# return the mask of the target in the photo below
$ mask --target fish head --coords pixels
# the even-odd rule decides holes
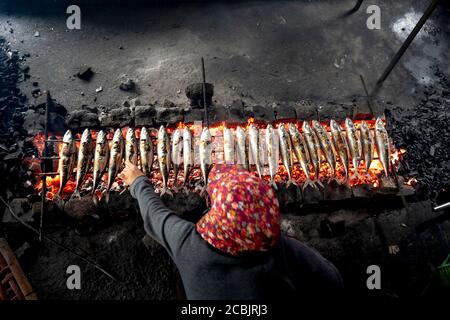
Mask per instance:
[[[290,134],[294,135],[298,131],[296,126],[294,125],[296,124],[290,123],[288,125],[288,129],[290,133]]]
[[[63,143],[69,143],[73,140],[73,136],[71,130],[67,130],[64,135],[63,139]]]
[[[320,129],[321,125],[320,125],[319,121],[315,120],[312,120],[312,127],[316,129]]]
[[[140,136],[140,140],[148,140],[148,132],[145,126],[141,128]]]
[[[131,140],[135,139],[136,138],[135,134],[135,130],[132,128],[128,128],[126,135],[126,140],[130,141]]]
[[[361,127],[364,131],[368,131],[369,129],[369,127],[366,121],[362,121],[361,123]]]
[[[96,143],[98,144],[102,144],[106,141],[107,137],[105,131],[101,130],[97,133]]]
[[[158,140],[159,140],[163,139],[166,134],[166,128],[162,125],[161,125],[158,132]]]
[[[184,126],[183,133],[183,138],[186,140],[191,138],[191,134],[190,129],[186,126],[185,128]]]
[[[381,118],[377,118],[376,122],[375,123],[375,129],[378,130],[384,130],[385,128],[383,120]]]
[[[311,132],[311,128],[308,122],[306,121],[304,121],[302,127],[303,132],[308,133],[306,134],[310,134]]]
[[[85,129],[83,132],[80,142],[81,144],[85,145],[91,142],[91,136],[90,131],[89,129]]]
[[[330,121],[330,127],[331,129],[336,131],[339,130],[339,126],[337,122],[333,119],[331,120]]]
[[[270,124],[268,124],[266,128],[266,133],[272,133],[273,131],[273,126]]]
[[[206,141],[212,140],[211,139],[211,135],[209,130],[208,127],[204,127],[201,136],[201,140]]]
[[[347,128],[355,128],[355,126],[353,122],[350,118],[346,118],[345,120],[345,124]]]
[[[116,130],[113,137],[113,142],[121,141],[123,137],[122,136],[122,132],[120,128],[116,129]]]

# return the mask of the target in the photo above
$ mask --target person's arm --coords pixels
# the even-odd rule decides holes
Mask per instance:
[[[135,178],[130,187],[130,191],[132,196],[137,199],[144,224],[144,228],[149,235],[164,247],[173,258],[177,255],[184,242],[194,229],[193,224],[179,217],[172,211],[163,204],[158,194],[155,193],[151,184],[148,178],[144,176],[140,176]]]

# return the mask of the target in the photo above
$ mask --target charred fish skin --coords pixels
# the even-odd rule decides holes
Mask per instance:
[[[335,176],[336,174],[336,164],[335,151],[334,146],[331,141],[326,130],[324,128],[320,123],[319,121],[313,119],[312,124],[314,129],[319,139],[319,141],[321,148],[330,167],[332,172],[332,175]]]
[[[278,165],[277,148],[278,147],[276,134],[272,125],[268,124],[266,128],[265,136],[266,140],[266,146],[268,163],[270,179],[269,185],[270,185],[276,190],[278,189],[274,179],[277,169]]]
[[[169,196],[173,196],[172,192],[168,188],[168,183],[170,167],[171,162],[170,147],[170,143],[168,134],[165,127],[161,126],[158,132],[157,154],[159,166],[163,181],[163,188],[160,194],[161,198],[164,194],[168,194]]]
[[[143,173],[148,176],[151,174],[152,166],[153,168],[154,156],[153,145],[151,137],[149,131],[145,128],[147,127],[143,127],[141,130],[139,141],[141,166]]]
[[[260,144],[261,142],[259,129],[253,124],[252,123],[249,127],[249,148],[259,176],[261,179],[263,175],[263,169],[261,155],[261,146]]]
[[[236,131],[236,156],[237,164],[243,167],[244,169],[249,170],[249,167],[247,155],[247,138],[245,130],[240,126],[237,126]]]
[[[108,180],[106,194],[105,199],[107,204],[109,202],[110,190],[121,167],[122,166],[124,149],[124,142],[121,129],[117,129],[114,134],[113,139],[111,145],[109,161],[108,168]]]
[[[349,171],[349,149],[346,138],[345,137],[340,126],[335,120],[331,120],[330,125],[333,141],[341,162],[344,168],[345,172],[345,179],[348,179]]]
[[[364,157],[364,161],[365,169],[366,173],[365,174],[370,177],[369,171],[371,163],[373,159],[374,145],[374,138],[372,133],[366,121],[362,121],[361,124],[360,129],[362,148],[362,153]]]
[[[306,176],[306,180],[302,187],[303,191],[306,187],[310,186],[314,188],[318,187],[311,181],[310,174],[310,158],[308,149],[304,140],[302,136],[297,128],[293,123],[289,123],[288,128],[289,133],[292,142],[294,153],[300,165]]]
[[[192,134],[189,128],[185,127],[183,131],[183,155],[184,177],[184,190],[187,194],[187,187],[189,179],[190,173],[194,165],[193,145],[192,144]]]
[[[390,171],[390,146],[389,137],[386,129],[385,128],[383,120],[381,118],[377,118],[375,125],[375,138],[378,156],[379,159],[383,166],[384,172],[387,178]]]
[[[108,163],[109,155],[109,146],[106,133],[102,130],[100,130],[97,135],[95,148],[94,155],[93,178],[93,188],[92,190],[93,200],[95,204],[98,204],[98,200],[96,196],[95,197],[95,192],[105,172]]]
[[[182,140],[183,136],[180,129],[176,128],[172,135],[172,160],[174,172],[174,187],[177,188],[178,183],[177,179],[182,160],[181,161],[182,154],[183,142]]]
[[[359,136],[358,131],[352,120],[350,118],[346,118],[345,122],[347,139],[352,160],[352,162],[355,172],[353,176],[349,178],[352,179],[360,177],[358,173],[359,164],[361,160],[362,151],[362,147],[361,140]]]
[[[315,176],[315,181],[319,186],[324,187],[319,178],[320,170],[320,145],[317,137],[315,133],[307,121],[304,121],[302,127],[302,131],[303,131],[306,144],[310,156],[310,160],[314,170]]]
[[[224,151],[224,158],[225,164],[234,164],[234,137],[233,133],[229,128],[225,127],[224,127],[223,131]]]
[[[59,154],[59,160],[58,169],[60,177],[60,187],[58,192],[58,196],[61,197],[63,190],[71,175],[73,171],[76,159],[75,155],[76,151],[76,147],[75,143],[74,138],[71,131],[67,130],[63,136],[63,140]]]
[[[137,165],[138,161],[138,151],[136,135],[135,130],[132,128],[128,128],[126,135],[125,146],[125,159],[126,161],[130,161],[132,164]]]
[[[208,183],[208,176],[211,168],[212,162],[212,138],[208,127],[205,127],[202,132],[200,138],[199,150],[200,166],[201,170],[204,180],[204,187],[201,193],[204,194],[206,191]]]
[[[289,135],[284,124],[280,124],[278,128],[278,131],[280,147],[282,162],[287,172],[288,176],[288,180],[286,186],[287,187],[288,187],[292,184],[296,185],[296,184],[292,179],[292,172],[291,174],[292,166],[292,156],[290,136]]]
[[[83,133],[80,141],[80,145],[78,153],[77,165],[76,180],[76,184],[75,191],[73,196],[80,198],[80,190],[85,179],[86,174],[89,170],[91,164],[92,154],[92,139],[91,134],[89,129],[85,129]]]

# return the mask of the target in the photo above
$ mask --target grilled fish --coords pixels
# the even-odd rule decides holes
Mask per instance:
[[[181,130],[177,128],[173,133],[172,136],[172,160],[174,172],[174,187],[177,188],[178,183],[177,179],[182,160],[182,151],[183,145],[182,140],[183,136]]]
[[[358,131],[354,124],[352,120],[348,118],[346,118],[345,122],[347,139],[352,160],[352,162],[355,172],[353,176],[349,179],[358,178],[359,176],[358,171],[360,160],[361,162],[362,149],[361,140],[359,136]]]
[[[234,164],[234,137],[233,133],[229,128],[225,127],[224,127],[223,131],[224,151],[224,158],[225,164]]]
[[[318,187],[311,181],[310,174],[310,167],[309,152],[305,142],[302,136],[297,128],[293,123],[289,123],[288,128],[292,143],[294,153],[301,167],[304,172],[306,177],[306,181],[303,185],[302,189],[305,189],[308,185],[314,188]]]
[[[183,154],[184,176],[184,189],[187,194],[187,185],[189,180],[189,176],[192,169],[194,165],[194,158],[192,144],[192,135],[190,129],[187,127],[185,127],[183,133]]]
[[[287,172],[288,176],[288,180],[286,184],[286,187],[288,187],[292,184],[296,185],[296,184],[292,179],[292,172],[291,174],[293,160],[292,162],[291,144],[290,137],[288,133],[284,124],[280,124],[278,128],[279,141],[281,154],[282,162]]]
[[[149,132],[146,128],[145,126],[141,129],[139,145],[140,143],[140,154],[141,168],[143,172],[147,176],[151,174],[152,169],[154,160],[154,156],[153,145],[151,137]]]
[[[58,196],[61,197],[63,190],[71,175],[73,171],[76,159],[75,152],[76,154],[76,145],[72,133],[69,129],[64,135],[63,140],[59,154],[59,163],[58,168],[60,179],[60,187],[58,192]]]
[[[80,198],[80,190],[85,180],[86,174],[89,170],[91,164],[92,156],[92,139],[91,134],[89,129],[85,129],[82,135],[78,152],[76,179],[76,185],[75,190],[73,196]]]
[[[129,161],[135,165],[137,165],[138,161],[138,148],[136,136],[135,131],[132,127],[127,130],[125,144],[125,161]]]
[[[319,122],[313,119],[312,124],[314,129],[319,139],[319,142],[324,154],[327,161],[331,169],[332,174],[335,178],[336,172],[336,164],[335,149],[329,137],[327,132]]]
[[[162,176],[163,184],[163,188],[160,194],[161,198],[165,194],[173,196],[172,192],[168,188],[168,183],[170,167],[171,162],[170,157],[170,143],[168,134],[165,127],[161,126],[158,133],[157,150],[158,161],[160,170]]]
[[[349,154],[348,145],[344,135],[340,126],[335,120],[331,120],[330,123],[331,132],[335,148],[340,158],[340,160],[344,168],[345,174],[345,179],[348,179],[349,169]]]
[[[277,137],[273,127],[271,124],[267,124],[265,135],[266,141],[266,145],[268,164],[269,169],[270,181],[269,185],[273,186],[274,189],[277,190],[277,186],[274,180],[275,175],[278,167],[278,137]]]
[[[262,178],[263,174],[263,167],[261,153],[261,142],[259,129],[253,124],[250,124],[249,129],[249,142],[250,152],[252,156],[253,161],[256,167],[259,177]]]
[[[319,178],[320,170],[320,155],[321,157],[320,148],[320,144],[318,138],[313,130],[309,124],[305,120],[302,127],[306,144],[309,154],[311,163],[313,167],[315,175],[315,181],[319,186],[324,187]]]
[[[247,156],[247,140],[245,131],[239,126],[237,126],[236,131],[236,156],[237,164],[240,165],[248,171],[249,167]]]
[[[390,144],[388,134],[385,128],[383,121],[378,117],[375,124],[375,138],[378,156],[379,159],[383,166],[384,172],[387,177],[390,171]]]
[[[93,178],[93,188],[92,190],[93,200],[95,204],[98,204],[98,200],[95,194],[95,192],[105,172],[108,163],[109,155],[109,146],[106,133],[102,130],[100,130],[97,135],[95,148],[94,155]]]
[[[111,145],[109,161],[108,170],[108,180],[105,199],[107,204],[109,202],[110,190],[120,169],[121,169],[123,159],[123,155],[124,143],[122,133],[120,129],[117,129],[114,134],[113,139]]]
[[[374,138],[372,133],[367,123],[368,122],[362,121],[361,124],[360,129],[362,148],[362,153],[364,157],[364,161],[365,169],[366,173],[364,174],[370,177],[369,171],[371,163],[373,159],[374,145]]]
[[[204,180],[204,187],[201,193],[205,193],[207,189],[208,181],[208,176],[211,168],[212,162],[212,138],[208,127],[204,127],[200,137],[199,151],[200,165],[201,170]]]

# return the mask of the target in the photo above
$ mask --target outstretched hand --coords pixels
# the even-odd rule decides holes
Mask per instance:
[[[122,171],[118,176],[121,180],[122,179],[125,185],[130,186],[135,180],[137,178],[140,176],[144,176],[144,173],[135,165],[129,161],[127,160],[125,163],[125,167]]]

